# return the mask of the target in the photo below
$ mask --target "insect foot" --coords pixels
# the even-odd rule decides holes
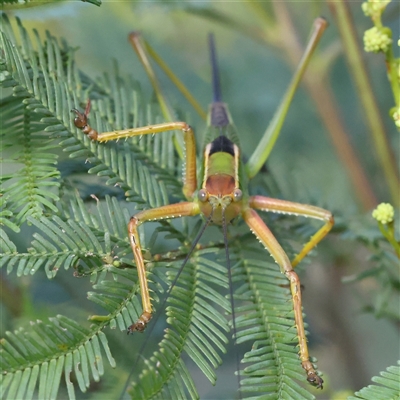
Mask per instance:
[[[307,381],[317,388],[318,389],[323,389],[323,382],[324,382],[322,378],[315,373],[313,372],[307,376]]]
[[[74,109],[71,110],[72,113],[73,111],[76,115],[74,119],[74,124],[77,128],[82,129],[84,129],[87,124],[87,115],[74,108]]]
[[[306,370],[307,374],[307,381],[318,389],[323,389],[323,380],[315,371],[310,361],[306,361],[302,363],[302,367]]]
[[[138,331],[136,332],[143,332],[147,326],[148,322],[152,319],[152,314],[147,312],[144,312],[135,323],[128,327],[127,331],[127,335],[128,334]]]
[[[82,130],[84,134],[88,135],[90,139],[95,140],[97,140],[98,136],[98,132],[92,128],[91,127],[88,123],[88,115],[90,111],[91,105],[90,99],[89,99],[84,113],[82,113],[78,110],[75,108],[70,111],[76,114],[76,115],[74,119],[74,124],[78,129]]]

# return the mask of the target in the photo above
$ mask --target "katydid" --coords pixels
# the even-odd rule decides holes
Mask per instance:
[[[207,222],[222,226],[226,241],[226,227],[234,218],[241,217],[255,235],[265,247],[289,280],[299,345],[299,353],[301,364],[306,373],[308,382],[321,389],[324,381],[316,372],[309,358],[307,343],[302,313],[300,280],[294,269],[299,263],[325,236],[333,226],[333,218],[330,212],[318,207],[257,195],[253,196],[248,193],[247,182],[261,167],[268,155],[261,149],[261,165],[257,159],[258,166],[253,163],[254,154],[247,165],[243,161],[240,149],[236,141],[229,112],[226,104],[221,100],[213,40],[210,38],[210,50],[212,62],[214,97],[209,109],[207,137],[212,137],[203,150],[201,170],[197,174],[196,145],[194,131],[186,122],[170,122],[111,132],[99,133],[88,124],[90,100],[84,113],[72,109],[76,116],[74,122],[76,127],[80,129],[94,141],[103,142],[123,138],[178,130],[182,131],[185,146],[183,180],[183,191],[186,201],[157,208],[140,211],[132,216],[128,224],[128,234],[138,273],[143,308],[142,313],[136,322],[128,328],[128,333],[136,331],[144,331],[153,314],[141,245],[137,227],[148,221],[203,215]],[[280,213],[309,217],[323,221],[323,225],[304,246],[297,256],[291,261],[270,230],[256,211]],[[304,62],[297,77],[288,90],[292,95],[305,66]],[[281,108],[275,119],[280,120],[285,114],[289,101]],[[268,141],[267,148],[276,138],[277,134],[275,130]],[[312,48],[316,46],[314,40]]]

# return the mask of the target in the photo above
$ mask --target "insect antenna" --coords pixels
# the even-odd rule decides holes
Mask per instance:
[[[222,101],[219,69],[218,67],[215,43],[214,36],[211,32],[208,37],[211,68],[212,82],[212,87],[213,99],[211,105],[211,109],[210,124],[214,127],[219,128],[220,133],[221,137],[223,135],[223,131],[221,128],[226,127],[229,123],[229,118],[226,109],[226,105]]]
[[[234,303],[233,289],[232,276],[229,253],[227,231],[227,225],[225,217],[225,210],[223,210],[222,215],[222,220],[223,234],[225,247],[227,270],[228,270],[229,292],[232,314],[232,323],[233,337],[235,341],[237,333],[236,325],[236,321]],[[236,349],[235,354],[236,360],[236,364],[238,369],[237,372],[238,388],[239,398],[242,398],[240,390],[240,364],[239,353]]]
[[[168,290],[167,291],[164,299],[159,306],[159,310],[164,309],[167,301],[172,290],[175,286],[186,264],[190,258],[195,248],[202,236],[205,230],[208,226],[212,220],[214,210],[212,210],[210,215],[203,226],[200,230],[193,242],[178,271]],[[124,387],[119,397],[122,400],[129,386],[139,360],[151,337],[151,333],[152,333],[161,314],[162,313],[158,313],[153,320],[151,325],[146,331],[146,337],[144,341],[141,346],[131,371]]]
[[[213,98],[213,102],[222,102],[221,91],[219,71],[217,61],[215,43],[214,36],[211,32],[208,37],[209,41],[209,44],[210,60],[212,72],[212,82]]]

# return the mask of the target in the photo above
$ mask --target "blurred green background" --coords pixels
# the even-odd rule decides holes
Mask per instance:
[[[183,2],[105,2],[99,7],[79,2],[64,2],[48,6],[8,12],[21,17],[27,29],[36,28],[42,36],[47,29],[55,36],[65,38],[71,46],[77,46],[77,66],[93,78],[112,70],[114,60],[118,61],[120,71],[137,79],[146,97],[151,100],[153,94],[150,84],[127,39],[127,33],[138,29],[181,79],[205,108],[211,99],[210,69],[206,35],[213,31],[215,35],[222,79],[223,99],[229,104],[231,113],[242,139],[242,147],[245,155],[251,154],[278,105],[292,75],[292,70],[286,61],[288,56],[284,51],[253,40],[236,29],[183,10]],[[315,257],[302,276],[304,287],[304,305],[311,333],[311,354],[317,357],[319,369],[325,372],[326,390],[315,395],[321,399],[333,398],[335,392],[342,390],[356,390],[370,383],[370,377],[396,362],[399,357],[399,326],[361,311],[375,287],[373,281],[365,280],[356,284],[342,284],[342,277],[361,272],[367,264],[368,252],[363,248],[333,236],[319,247],[324,256]],[[279,139],[267,164],[288,200],[315,204],[330,210],[343,219],[352,218],[367,211],[360,203],[344,166],[340,161],[305,89],[301,87],[296,95]],[[338,106],[340,115],[378,201],[387,201],[389,197],[364,120],[364,116],[344,56],[338,52],[325,83],[331,87]],[[59,313],[78,318],[76,304],[82,304],[85,310],[89,308],[84,284],[72,279],[72,271],[60,272],[55,281],[49,281],[39,271],[34,277],[16,280],[15,276],[3,277],[3,290],[16,290],[19,295],[26,294],[26,303],[34,308],[33,313],[40,320]],[[107,399],[116,398],[121,391],[130,371],[134,351],[144,339],[115,332],[112,349],[118,365],[117,371],[109,371],[105,380],[82,398],[94,397]],[[285,3],[298,33],[298,40],[304,45],[315,17],[324,15],[331,24],[320,45],[321,50],[338,42],[339,37],[330,9],[322,2],[295,2]],[[397,161],[400,149],[398,135],[388,116],[392,102],[382,56],[368,53],[365,58],[375,93]],[[203,11],[211,7],[257,30],[263,29],[261,16],[245,2],[201,2],[190,2],[193,7]],[[230,370],[220,372],[217,387],[213,389],[204,377],[197,377],[202,399],[235,397],[234,356],[230,356]],[[200,136],[204,125],[168,80],[160,74],[164,91],[180,116],[193,125]],[[359,39],[372,24],[362,13],[359,2],[350,3]],[[398,37],[398,6],[394,5],[385,22],[393,29],[393,37]],[[15,329],[26,321],[15,321],[3,324],[3,329]]]

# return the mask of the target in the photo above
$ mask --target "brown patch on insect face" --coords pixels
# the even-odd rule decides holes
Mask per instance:
[[[205,187],[209,194],[210,195],[219,196],[221,197],[232,194],[235,188],[235,182],[234,177],[226,174],[216,174],[208,177],[206,182]]]

